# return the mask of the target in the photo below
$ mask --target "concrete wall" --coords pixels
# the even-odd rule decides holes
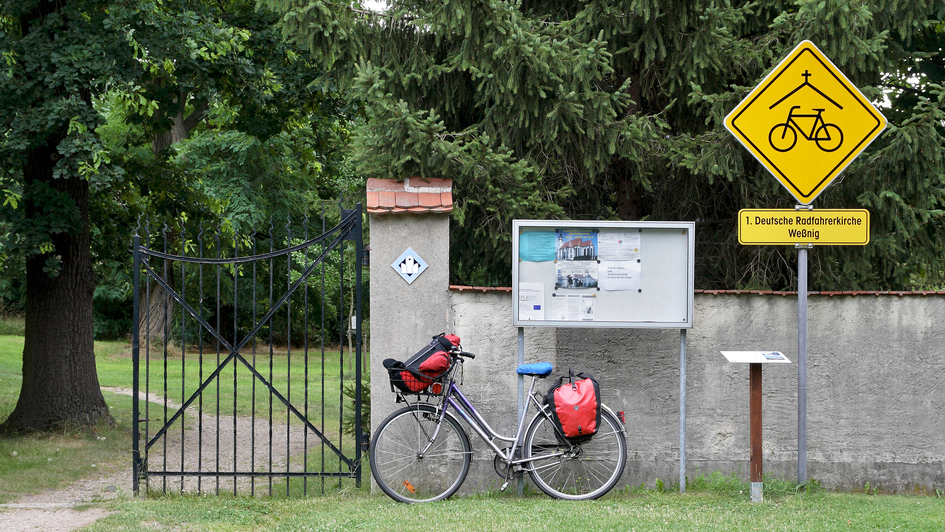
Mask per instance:
[[[808,475],[828,488],[850,491],[861,490],[866,483],[885,492],[928,492],[945,488],[945,331],[945,295],[915,296],[809,296]],[[788,365],[768,365],[763,369],[764,472],[787,480],[797,479],[797,297],[720,294],[696,294],[694,327],[687,332],[687,476],[717,471],[748,477],[748,366],[727,363],[720,350],[780,350],[795,363]],[[631,485],[678,482],[679,330],[529,328],[525,329],[525,362],[548,361],[555,365],[556,375],[570,367],[588,371],[599,379],[608,407],[626,412],[629,461],[623,482]],[[464,348],[479,355],[465,364],[465,391],[499,432],[514,434],[516,383],[517,330],[511,326],[511,293],[463,290],[449,292],[449,330],[461,336]],[[491,454],[479,443],[476,464],[465,491],[493,487],[498,478],[491,470]]]
[[[449,217],[444,214],[400,215],[371,216],[371,288],[370,299],[372,335],[371,340],[371,372],[372,392],[378,397],[394,397],[390,391],[388,375],[381,362],[387,358],[406,359],[428,343],[433,335],[449,331],[448,257],[449,243],[448,235]],[[409,246],[429,265],[410,285],[390,266]],[[397,407],[393,401],[372,401],[372,426],[376,426]]]

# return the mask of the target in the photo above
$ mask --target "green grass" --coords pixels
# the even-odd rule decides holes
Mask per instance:
[[[140,373],[140,388],[165,397],[164,382],[168,382],[166,397],[173,403],[181,404],[188,400],[203,382],[210,381],[202,396],[202,406],[205,412],[216,412],[218,404],[222,414],[248,415],[254,411],[258,415],[268,415],[271,397],[264,385],[242,362],[235,360],[228,362],[216,378],[210,377],[218,367],[218,361],[224,361],[229,354],[224,351],[219,354],[206,346],[202,353],[191,347],[183,354],[178,346],[169,348],[166,364],[162,348],[151,346],[150,360],[145,358],[143,346]],[[337,351],[325,353],[324,361],[320,351],[293,348],[290,354],[285,348],[274,349],[270,360],[268,347],[257,347],[255,369],[283,395],[289,398],[296,407],[304,409],[304,393],[306,380],[305,361],[308,360],[308,395],[310,408],[324,408],[329,412],[338,412],[342,400],[340,376],[344,365],[344,380],[349,381],[354,375],[347,360],[341,362]],[[97,362],[100,384],[106,387],[131,387],[131,354],[129,345],[116,342],[96,342]],[[249,363],[253,364],[253,354],[249,348],[240,353]],[[277,403],[274,408],[283,413]],[[321,374],[329,376],[323,381]]]
[[[117,423],[113,426],[102,424],[89,430],[70,430],[49,434],[37,434],[12,437],[0,437],[0,503],[7,503],[23,495],[39,493],[45,490],[63,487],[88,475],[117,468],[130,468],[131,399],[127,396],[105,393],[105,398]],[[0,336],[0,420],[5,419],[14,408],[21,384],[23,336]],[[102,349],[114,349],[118,344],[112,346],[101,344]]]
[[[403,505],[361,489],[344,493],[298,499],[249,500],[244,498],[168,497],[118,502],[111,507],[116,513],[90,526],[87,531],[108,532],[164,529],[233,531],[256,530],[291,531],[332,530],[395,531],[466,530],[493,531],[558,531],[565,530],[598,531],[783,531],[787,532],[884,531],[938,532],[945,529],[945,501],[941,498],[852,495],[822,492],[794,494],[759,504],[748,503],[747,496],[712,491],[693,491],[683,495],[654,492],[622,491],[596,501],[576,502],[555,501],[539,495],[521,498],[511,495],[454,498],[448,501],[418,505]]]

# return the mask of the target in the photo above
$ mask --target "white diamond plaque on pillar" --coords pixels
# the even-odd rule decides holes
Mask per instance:
[[[415,251],[408,247],[391,265],[391,267],[410,285],[422,273],[427,269],[427,264]]]

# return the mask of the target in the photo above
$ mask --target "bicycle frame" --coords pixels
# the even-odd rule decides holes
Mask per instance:
[[[508,466],[507,480],[511,477],[512,465],[521,467],[537,459],[543,459],[566,455],[565,451],[534,456],[527,459],[520,458],[516,460],[515,455],[521,443],[524,435],[525,421],[528,417],[529,408],[533,403],[538,411],[537,415],[543,415],[543,407],[534,394],[534,388],[538,378],[533,376],[527,395],[525,407],[518,421],[518,427],[515,437],[503,436],[493,429],[458,387],[452,377],[440,405],[437,426],[421,454],[425,453],[436,439],[449,407],[453,408],[459,415],[493,451],[495,455],[502,458]],[[496,444],[496,440],[512,444],[507,453]],[[529,471],[527,466],[524,471]]]
[[[800,109],[800,106],[793,106],[789,111],[788,117],[785,123],[794,125],[801,134],[807,141],[816,140],[830,140],[829,136],[825,138],[821,138],[817,137],[817,133],[820,127],[825,125],[822,115],[824,109],[813,109],[818,112],[815,114],[800,114],[794,113],[795,109]],[[815,119],[809,133],[805,133],[804,129],[795,119],[798,118],[811,118]]]

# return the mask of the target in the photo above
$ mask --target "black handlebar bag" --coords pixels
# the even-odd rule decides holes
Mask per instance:
[[[393,391],[399,391],[410,394],[417,394],[425,392],[437,379],[445,374],[451,366],[452,359],[448,352],[460,344],[460,339],[454,335],[441,334],[434,337],[430,343],[404,362],[393,359],[387,359],[383,361],[384,367],[388,370]]]

